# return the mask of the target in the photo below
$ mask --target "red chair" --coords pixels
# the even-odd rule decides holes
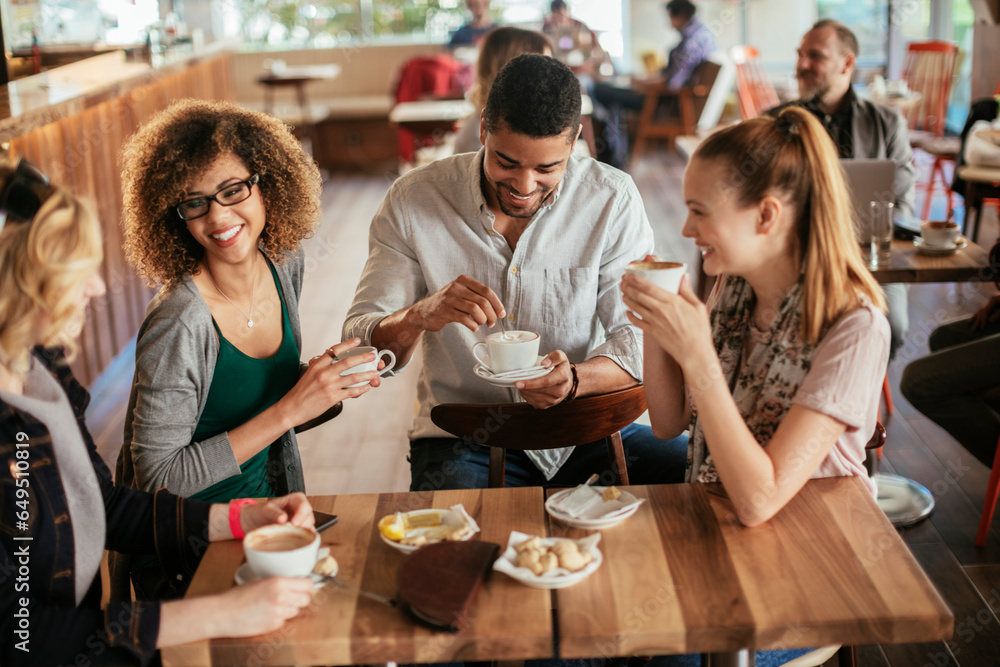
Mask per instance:
[[[460,89],[462,64],[449,55],[443,54],[432,56],[422,56],[411,58],[401,68],[395,88],[395,103],[408,102],[437,97],[453,98]],[[420,136],[406,129],[398,129],[398,156],[401,162],[414,162],[416,145],[429,145],[434,141],[432,136]]]
[[[948,195],[948,211],[954,207],[953,194],[948,185],[944,170],[945,163],[955,163],[961,144],[957,137],[944,137],[945,122],[955,73],[958,62],[958,50],[956,44],[940,41],[909,43],[904,65],[903,76],[910,90],[920,94],[921,100],[907,110],[906,115],[911,131],[911,143],[935,157],[927,185],[922,186],[926,194],[921,216],[925,221],[928,217],[934,192],[940,178],[940,186]]]
[[[779,104],[778,96],[760,60],[759,49],[750,46],[738,45],[730,48],[728,52],[730,58],[736,66],[737,91],[742,115],[745,120],[756,117]]]
[[[993,462],[987,488],[986,496],[976,539],[976,547],[985,547],[990,527],[1000,492],[1000,440],[998,444]],[[987,393],[986,398],[995,410],[1000,410],[1000,391],[995,389]]]

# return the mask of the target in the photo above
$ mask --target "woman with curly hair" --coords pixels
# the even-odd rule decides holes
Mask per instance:
[[[137,338],[136,367],[125,425],[123,448],[118,462],[120,483],[145,490],[166,489],[201,500],[220,502],[239,497],[267,497],[303,490],[304,482],[294,429],[345,399],[359,396],[378,384],[377,373],[369,371],[343,378],[340,373],[374,358],[374,354],[356,355],[331,364],[333,358],[360,344],[357,339],[335,345],[301,373],[298,304],[303,274],[302,240],[310,236],[319,220],[321,179],[316,168],[283,123],[273,118],[226,103],[185,100],[170,106],[137,131],[123,149],[125,256],[148,283],[164,285],[150,304]],[[170,595],[151,562],[133,566],[133,583],[148,596]]]
[[[271,578],[236,587],[226,593],[161,603],[116,596],[102,610],[100,562],[105,548],[136,554],[157,554],[172,579],[189,580],[208,542],[232,539],[255,527],[283,521],[311,529],[315,518],[306,497],[300,493],[260,503],[209,504],[179,497],[162,488],[153,493],[113,486],[110,472],[98,454],[83,417],[90,396],[70,372],[66,356],[72,357],[88,303],[106,292],[100,275],[103,241],[100,224],[90,209],[23,159],[15,167],[0,159],[0,460],[9,463],[9,472],[0,476],[0,600],[0,664],[10,667],[66,664],[135,665],[157,662],[156,649],[210,638],[250,636],[275,630],[311,601],[312,581],[300,578]],[[30,568],[26,567],[26,545],[30,545]],[[22,573],[16,588],[13,573]]]

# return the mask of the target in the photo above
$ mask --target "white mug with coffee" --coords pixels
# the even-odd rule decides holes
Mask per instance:
[[[688,272],[685,264],[676,262],[654,261],[641,260],[629,263],[625,269],[626,273],[638,276],[669,292],[676,294],[679,290],[681,279]]]
[[[368,371],[374,371],[378,370],[378,362],[383,356],[387,357],[384,368],[379,372],[379,376],[383,377],[391,371],[395,364],[396,359],[394,353],[390,350],[386,350],[378,351],[377,348],[370,346],[359,346],[343,353],[333,361],[339,361],[352,356],[376,353],[376,358],[372,361],[363,363],[348,369],[341,373],[342,377],[350,374]],[[365,382],[360,382],[348,386],[353,387],[362,386],[369,383]]]
[[[309,575],[316,563],[320,544],[320,537],[318,533],[292,524],[271,524],[251,531],[244,537],[243,546],[247,561],[254,574],[261,578],[274,576],[297,577],[304,577]]]
[[[951,221],[927,221],[922,223],[921,228],[921,235],[923,240],[928,246],[941,247],[954,247],[960,234],[960,229],[958,225]]]
[[[491,334],[486,338],[486,342],[477,343],[473,348],[473,354],[481,364],[496,374],[521,369],[531,368],[539,364],[537,360],[540,342],[540,338],[537,333],[525,331],[508,331]]]

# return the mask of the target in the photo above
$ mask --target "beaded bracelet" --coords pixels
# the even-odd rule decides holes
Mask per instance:
[[[563,402],[569,402],[575,399],[578,389],[579,380],[576,365],[571,363],[570,368],[572,376],[572,385],[570,390],[566,397],[563,400]]]
[[[243,498],[241,499],[235,499],[230,502],[228,516],[230,528],[234,539],[242,539],[245,535],[240,522],[240,513],[243,506],[248,505],[257,504],[257,500],[250,498]]]

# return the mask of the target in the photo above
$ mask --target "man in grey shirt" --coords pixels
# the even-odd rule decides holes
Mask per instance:
[[[446,158],[409,173],[394,183],[371,224],[369,257],[344,326],[344,335],[396,352],[397,364],[406,365],[420,342],[425,360],[418,387],[419,410],[410,433],[411,490],[486,487],[488,449],[461,441],[435,427],[430,418],[431,407],[450,402],[497,403],[522,399],[541,410],[578,396],[600,394],[633,386],[642,380],[641,332],[629,320],[617,286],[626,265],[652,251],[652,234],[637,189],[628,175],[595,161],[571,156],[581,129],[579,81],[565,65],[545,56],[521,55],[502,69],[491,89],[481,121],[482,151]],[[506,328],[538,332],[549,374],[510,386],[494,386],[474,374],[473,346],[495,331],[502,317]],[[609,468],[603,444],[592,443],[574,448],[507,453],[507,485],[573,485]],[[687,448],[686,435],[672,441],[658,441],[647,426],[633,425],[622,431],[632,483],[675,481],[683,478]]]

